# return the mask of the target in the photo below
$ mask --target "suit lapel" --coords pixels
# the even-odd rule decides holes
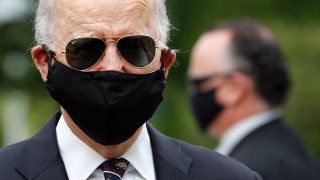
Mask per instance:
[[[33,137],[27,142],[16,164],[16,169],[27,179],[52,179],[67,180],[68,178],[62,159],[60,155],[56,137],[56,125],[62,113],[56,113],[44,127]],[[193,160],[183,154],[183,151],[180,147],[181,142],[172,139],[157,132],[148,122],[147,127],[151,142],[157,180],[171,180],[180,179],[189,180],[188,174]]]
[[[182,179],[187,180],[191,178],[188,175],[193,160],[183,154],[183,150],[180,147],[181,142],[172,139],[158,132],[148,123],[147,124],[148,131],[150,138],[152,147],[154,163],[156,175],[157,180],[171,180]]]
[[[35,136],[28,140],[19,158],[17,161],[16,168],[26,179],[60,179],[58,180],[68,179],[62,159],[60,155],[56,137],[56,126],[60,116],[61,116],[61,113],[56,113],[50,120]]]

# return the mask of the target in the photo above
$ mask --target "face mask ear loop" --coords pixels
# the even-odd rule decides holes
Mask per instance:
[[[47,45],[43,44],[42,46],[45,50],[49,56],[48,65],[49,70],[52,66],[52,59],[56,61],[58,60],[55,58],[56,55],[54,51],[50,50],[50,49]]]
[[[164,70],[165,63],[166,63],[168,59],[170,54],[171,54],[172,49],[168,48],[167,52],[166,53],[165,61],[162,63],[161,62],[161,66],[160,69],[163,70]]]

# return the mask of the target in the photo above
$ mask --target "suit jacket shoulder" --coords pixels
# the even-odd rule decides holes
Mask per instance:
[[[25,141],[3,148],[0,149],[0,180],[11,179],[18,179],[20,178],[16,178],[20,176],[21,179],[21,175],[17,174],[18,173],[15,169],[16,163],[19,158],[19,155],[23,149],[25,145]]]
[[[23,180],[27,179],[38,180],[52,180],[56,179],[63,180],[67,180],[67,176],[62,159],[59,153],[56,137],[55,130],[56,124],[61,114],[57,112],[46,125],[35,135],[31,138],[22,142],[0,149],[0,180],[7,180],[11,179],[16,180]]]
[[[157,179],[162,180],[172,180],[176,179],[193,180],[218,180],[222,179],[227,180],[232,180],[236,179],[241,180],[260,179],[260,176],[235,160],[217,153],[209,149],[197,146],[172,138],[166,136],[158,132],[148,124],[148,131],[150,136],[152,147]]]
[[[320,179],[319,174],[319,167],[310,156],[306,150],[298,134],[292,129],[285,125],[282,120],[277,119],[261,127],[250,134],[238,144],[230,155],[232,157],[247,165],[247,166],[261,174],[264,179],[270,179],[274,180],[287,179],[296,180],[304,179],[313,180]]]

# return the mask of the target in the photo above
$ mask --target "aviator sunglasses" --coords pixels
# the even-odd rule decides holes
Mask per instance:
[[[73,68],[79,70],[84,70],[88,69],[96,64],[101,60],[105,53],[107,47],[110,42],[114,42],[116,45],[118,53],[122,56],[124,60],[128,62],[132,66],[140,68],[144,67],[150,64],[153,60],[155,56],[156,48],[155,41],[151,37],[143,35],[131,35],[129,36],[123,36],[116,40],[106,40],[98,38],[89,37],[79,38],[74,39],[67,43],[65,51],[61,51],[66,55],[66,60],[69,65]]]

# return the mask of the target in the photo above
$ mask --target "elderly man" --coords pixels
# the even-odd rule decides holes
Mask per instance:
[[[167,35],[169,25],[164,0],[39,0],[35,23],[36,38],[38,45],[32,49],[32,57],[50,94],[61,106],[61,112],[56,113],[43,128],[33,137],[25,141],[0,150],[0,179],[13,180],[26,179],[61,180],[65,179],[76,180],[96,180],[109,179],[144,180],[196,179],[200,180],[241,179],[248,180],[260,179],[259,175],[236,161],[205,149],[188,144],[165,136],[156,131],[150,124],[146,123],[162,100],[162,94],[169,69],[175,59],[175,52],[166,47]]]
[[[218,137],[220,141],[216,150],[221,153],[229,156],[238,160],[259,173],[266,180],[302,179],[315,180],[320,178],[316,174],[320,172],[306,151],[297,134],[282,121],[281,108],[285,102],[286,97],[290,87],[289,77],[285,60],[270,30],[255,22],[244,20],[238,20],[215,26],[204,33],[194,47],[189,68],[190,86],[190,100],[191,106],[198,123],[203,130],[209,134]]]

